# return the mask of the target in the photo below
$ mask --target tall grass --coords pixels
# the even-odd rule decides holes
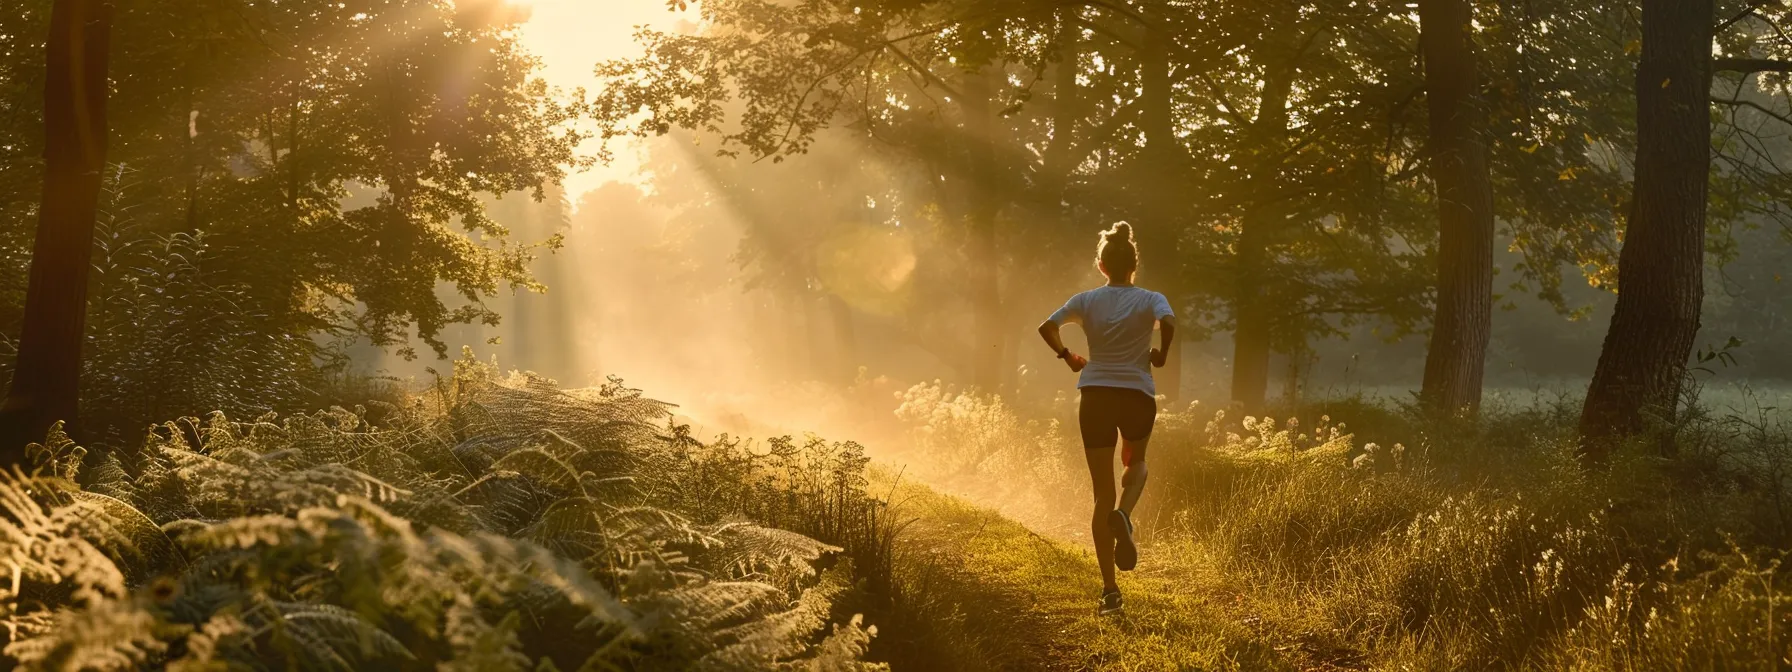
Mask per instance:
[[[1185,578],[1190,592],[1232,596],[1243,619],[1301,640],[1306,664],[1394,669],[1566,669],[1595,670],[1786,669],[1792,644],[1784,567],[1792,477],[1792,434],[1777,411],[1758,407],[1755,414],[1695,412],[1678,429],[1679,456],[1664,460],[1642,445],[1625,452],[1606,473],[1585,474],[1573,457],[1573,403],[1560,399],[1489,409],[1478,422],[1436,420],[1358,400],[1318,404],[1258,418],[1203,411],[1198,405],[1161,414],[1151,444],[1152,482],[1136,516],[1147,544],[1145,562]],[[938,412],[912,418],[924,455],[950,455],[961,474],[988,479],[1014,473],[1011,489],[1031,488],[1082,516],[1089,488],[1081,479],[1040,476],[1065,472],[1076,454],[1067,405],[1037,409],[1035,418],[988,399],[953,402],[944,422]],[[974,430],[954,434],[933,429],[943,422],[949,427],[999,428],[1000,442]]]

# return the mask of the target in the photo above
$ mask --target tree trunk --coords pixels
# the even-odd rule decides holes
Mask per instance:
[[[1002,327],[1004,323],[999,288],[996,221],[1000,208],[994,151],[996,140],[996,123],[992,97],[1001,68],[1000,63],[993,63],[965,76],[963,90],[971,189],[968,195],[967,227],[970,282],[970,302],[973,308],[972,361],[974,384],[986,392],[995,392],[1000,388],[1003,344]]]
[[[817,353],[818,346],[824,341],[819,333],[821,326],[816,318],[816,304],[819,299],[807,291],[802,291],[795,299],[799,305],[800,331],[801,337],[796,341],[801,349],[797,355],[798,359],[797,370],[801,372],[795,379],[800,380],[810,380],[825,379],[822,369],[825,364]]]
[[[829,311],[829,334],[832,360],[830,380],[843,384],[851,384],[857,377],[858,368],[861,364],[857,346],[853,312],[851,306],[837,294],[829,293],[826,298]]]
[[[15,374],[0,417],[0,464],[19,462],[24,444],[42,440],[54,421],[76,422],[87,290],[108,133],[107,114],[109,49],[112,5],[104,0],[55,0],[47,44],[44,102],[45,173]]]
[[[1266,293],[1270,244],[1276,232],[1284,225],[1286,216],[1281,208],[1280,163],[1272,158],[1279,154],[1287,133],[1289,120],[1287,102],[1292,89],[1294,64],[1290,62],[1273,68],[1266,76],[1253,132],[1257,146],[1249,180],[1253,203],[1243,217],[1243,226],[1236,253],[1235,290],[1231,305],[1235,323],[1232,392],[1232,402],[1253,413],[1265,404],[1269,377],[1273,315]]]
[[[1168,52],[1170,37],[1162,28],[1145,30],[1141,77],[1143,88],[1141,120],[1146,142],[1141,157],[1142,170],[1135,183],[1143,188],[1139,200],[1145,220],[1135,227],[1138,237],[1141,264],[1139,283],[1160,291],[1177,307],[1185,295],[1178,244],[1182,216],[1190,190],[1186,189],[1185,155],[1174,131],[1171,63]],[[1158,393],[1173,401],[1179,398],[1180,382],[1180,357],[1172,355],[1173,359],[1154,371]]]
[[[1643,0],[1642,52],[1637,73],[1637,153],[1632,205],[1619,262],[1618,299],[1581,418],[1581,458],[1594,467],[1604,462],[1614,441],[1646,429],[1650,415],[1672,422],[1685,369],[1700,324],[1707,184],[1710,165],[1710,91],[1713,0]]]
[[[1068,214],[1063,202],[1067,191],[1070,173],[1075,169],[1078,157],[1072,156],[1075,146],[1075,127],[1082,113],[1077,87],[1077,77],[1080,58],[1081,28],[1072,21],[1079,8],[1067,7],[1059,9],[1060,16],[1056,40],[1060,60],[1053,71],[1052,128],[1050,141],[1042,158],[1043,169],[1040,174],[1045,186],[1039,191],[1045,196],[1047,210],[1062,225],[1068,225]]]
[[[1232,390],[1232,402],[1247,411],[1254,412],[1262,408],[1266,400],[1270,365],[1270,315],[1262,296],[1261,280],[1253,273],[1240,273],[1238,293],[1234,300],[1235,321]],[[1240,251],[1241,262],[1259,266],[1262,262],[1246,259],[1255,256]]]
[[[1449,413],[1476,413],[1480,404],[1486,351],[1491,334],[1494,214],[1481,107],[1478,100],[1478,80],[1468,0],[1421,0],[1419,6],[1429,115],[1431,167],[1440,226],[1435,313],[1420,397],[1425,406]]]

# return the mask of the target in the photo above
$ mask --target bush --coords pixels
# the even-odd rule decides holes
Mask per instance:
[[[901,455],[920,479],[943,489],[994,504],[1001,512],[1038,527],[1057,527],[1068,503],[1080,508],[1088,502],[1086,469],[1078,436],[1063,433],[1060,419],[1026,419],[1000,396],[961,391],[937,382],[916,384],[899,394],[895,417],[906,425],[908,453]]]

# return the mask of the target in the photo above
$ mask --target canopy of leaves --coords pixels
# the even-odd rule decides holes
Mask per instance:
[[[228,406],[232,399],[287,400],[331,351],[322,346],[357,338],[403,347],[411,336],[446,352],[438,334],[447,324],[498,319],[481,301],[505,284],[537,289],[525,266],[551,240],[513,241],[487,213],[480,196],[523,191],[538,197],[578,160],[572,150],[579,137],[568,125],[579,101],[554,93],[535,73],[539,62],[519,45],[515,26],[524,15],[499,0],[137,2],[120,1],[114,28],[110,159],[118,166],[107,175],[94,303],[94,349],[136,356],[180,353],[147,365],[204,370],[195,364],[226,352],[264,370],[215,382],[229,391],[202,391],[209,381],[156,386],[143,394],[190,392],[175,404],[182,413]],[[0,254],[14,260],[0,276],[0,323],[16,324],[38,191],[42,41],[49,0],[30,0],[0,19],[0,192]],[[99,375],[134,381],[110,366]]]

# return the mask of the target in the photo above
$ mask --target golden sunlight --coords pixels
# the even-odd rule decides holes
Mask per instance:
[[[698,20],[698,12],[694,7],[683,11],[669,10],[664,0],[513,0],[513,4],[529,7],[531,17],[523,27],[523,43],[544,62],[543,74],[554,86],[595,88],[594,66],[601,60],[638,56],[641,47],[632,39],[637,27],[644,26],[660,30],[673,30],[682,22]],[[583,173],[569,176],[564,186],[575,204],[580,194],[611,180],[633,182],[638,163],[632,151],[618,151],[613,165],[596,167]]]

